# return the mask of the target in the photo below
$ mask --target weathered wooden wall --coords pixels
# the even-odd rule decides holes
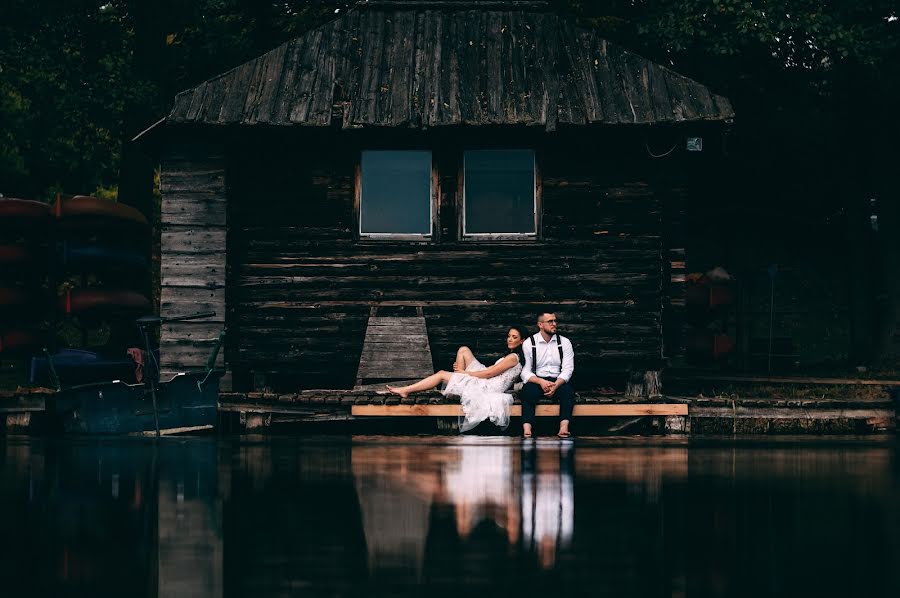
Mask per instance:
[[[164,378],[180,371],[203,369],[212,348],[225,324],[226,240],[226,200],[224,152],[215,146],[175,144],[161,159],[160,188],[162,196],[161,215],[161,287],[160,310],[162,316],[182,315],[202,311],[216,311],[216,316],[205,320],[163,324],[160,335],[160,369]],[[224,365],[224,354],[220,353],[217,365]]]
[[[534,329],[535,311],[546,305],[556,306],[562,332],[573,340],[577,354],[577,384],[588,385],[631,368],[655,369],[662,359],[662,296],[668,251],[663,252],[663,198],[669,192],[651,184],[653,164],[596,152],[589,147],[561,145],[537,148],[543,195],[542,238],[534,242],[490,243],[457,239],[457,183],[461,149],[444,142],[434,149],[441,189],[437,240],[427,243],[359,242],[353,232],[354,170],[359,148],[316,147],[315,155],[301,149],[285,151],[254,159],[259,150],[239,149],[230,163],[229,178],[229,360],[244,385],[263,380],[271,388],[291,390],[315,387],[349,388],[353,385],[371,306],[379,307],[378,315],[415,315],[415,306],[423,306],[435,368],[449,368],[458,345],[467,344],[486,360],[502,354],[507,326],[518,323]]]

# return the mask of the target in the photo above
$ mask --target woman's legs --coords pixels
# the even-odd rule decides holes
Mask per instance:
[[[442,370],[414,384],[402,387],[393,387],[387,384],[386,388],[391,392],[405,398],[411,393],[427,390],[435,388],[442,382],[448,382],[452,373]]]
[[[454,364],[454,371],[460,372],[465,371],[470,363],[475,360],[474,354],[472,352],[467,346],[461,346],[457,352]]]

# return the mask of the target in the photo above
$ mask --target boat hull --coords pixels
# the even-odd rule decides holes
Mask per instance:
[[[49,205],[39,201],[13,198],[0,198],[0,230],[9,231],[26,232],[38,229],[45,229],[48,225],[51,214]]]
[[[135,383],[135,362],[130,358],[115,358],[103,357],[94,352],[76,349],[65,349],[51,356],[54,371],[60,382],[67,386],[83,385],[118,380],[128,383]],[[51,373],[50,360],[46,357],[34,357],[31,362],[30,383],[37,385],[51,386],[55,384]]]
[[[147,384],[129,384],[117,381],[76,386],[58,392],[51,401],[49,410],[56,423],[67,433],[107,435],[128,434],[155,434],[155,422],[152,395]],[[179,374],[167,382],[160,383],[157,390],[157,409],[161,433],[169,433],[213,428],[216,422],[218,391],[220,372],[212,372],[208,374]]]

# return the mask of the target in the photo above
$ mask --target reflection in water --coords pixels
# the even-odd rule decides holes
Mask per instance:
[[[525,547],[537,555],[540,566],[545,569],[553,568],[557,550],[569,550],[572,541],[574,521],[573,443],[563,441],[558,448],[559,460],[546,459],[555,455],[545,455],[544,462],[539,465],[537,456],[540,452],[527,445],[523,462],[521,503],[524,543]]]
[[[352,450],[353,466],[365,534],[370,574],[375,578],[392,578],[392,584],[408,572],[416,582],[421,582],[427,552],[430,548],[429,562],[440,564],[446,557],[463,558],[466,545],[478,546],[484,536],[500,534],[503,545],[515,545],[520,534],[519,489],[516,483],[519,455],[509,444],[471,443],[464,437],[457,444],[426,451],[413,445],[398,446],[367,444],[355,445]],[[442,554],[438,546],[451,545],[452,554]]]
[[[457,447],[458,458],[444,467],[442,478],[443,482],[441,497],[442,502],[455,506],[457,531],[462,538],[467,538],[482,521],[487,520],[506,532],[508,541],[513,544],[517,541],[519,533],[519,512],[516,498],[520,492],[515,482],[515,469],[518,464],[518,454],[507,446],[470,444],[462,443]]]
[[[0,554],[0,578],[13,582],[5,586],[30,595],[161,595],[221,596],[222,535],[216,512],[215,441],[193,443],[189,450],[177,443],[162,443],[157,447],[140,440],[47,442],[6,440],[0,466],[0,497],[5,519],[0,528],[6,549],[17,548]]]
[[[452,594],[538,596],[560,594],[651,596],[897,595],[900,585],[900,523],[896,447],[846,443],[823,446],[689,447],[683,443],[643,446],[637,441],[579,439],[577,444],[544,439],[528,446],[507,438],[396,438],[310,439],[244,438],[231,441],[213,439],[4,440],[0,445],[0,576],[4,596],[327,596]]]
[[[189,596],[218,597],[223,595],[223,558],[224,546],[222,530],[221,503],[217,490],[215,445],[209,442],[204,451],[189,451],[195,462],[184,463],[182,451],[160,451],[161,468],[167,474],[158,477],[157,525],[158,529],[158,596]]]

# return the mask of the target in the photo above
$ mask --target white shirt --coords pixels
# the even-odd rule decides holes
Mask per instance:
[[[521,374],[521,379],[527,383],[531,377],[535,375],[542,378],[550,377],[560,379],[564,382],[569,382],[574,371],[574,352],[571,342],[565,337],[559,336],[560,343],[563,351],[563,362],[561,368],[559,352],[556,339],[558,335],[553,335],[549,341],[544,340],[543,336],[539,333],[526,339],[522,345],[525,361]],[[535,339],[537,341],[536,348],[537,364],[532,363],[532,343]]]

